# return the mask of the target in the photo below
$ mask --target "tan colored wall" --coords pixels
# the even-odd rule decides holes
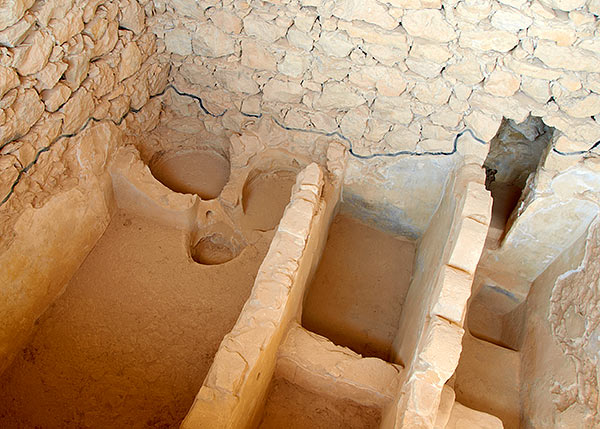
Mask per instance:
[[[0,3],[0,297],[0,372],[7,366],[15,352],[26,342],[35,321],[62,291],[68,281],[107,226],[114,203],[111,182],[106,167],[124,136],[123,129],[136,134],[151,116],[142,107],[165,88],[169,67],[159,64],[156,52],[155,36],[147,29],[144,5],[134,0],[114,1],[93,1],[83,0],[53,1],[18,0]]]
[[[313,163],[299,174],[290,203],[286,208],[268,253],[260,268],[250,297],[246,303],[235,326],[222,342],[210,370],[182,427],[187,428],[252,428],[260,419],[268,387],[275,368],[278,348],[291,323],[299,320],[306,286],[318,263],[323,250],[329,225],[333,218],[340,193],[340,177],[335,175],[343,172],[339,163],[343,161],[344,153],[336,150],[334,145],[330,153],[330,171],[335,172],[324,177],[320,167]]]
[[[586,233],[582,234],[571,247],[561,254],[534,282],[527,300],[526,333],[521,354],[522,375],[521,392],[524,419],[522,423],[524,428],[550,427],[561,428],[584,427],[597,427],[599,421],[597,405],[598,385],[596,358],[598,352],[596,320],[591,308],[598,304],[598,256],[599,224],[597,220]]]
[[[397,338],[394,343],[393,358],[403,363],[406,369],[406,380],[396,403],[387,410],[382,424],[383,428],[432,428],[435,422],[443,386],[455,370],[460,356],[464,317],[475,270],[481,255],[491,215],[491,197],[484,187],[484,172],[478,165],[469,164],[459,169],[455,182],[450,184],[428,229],[419,242],[415,270],[401,319]]]

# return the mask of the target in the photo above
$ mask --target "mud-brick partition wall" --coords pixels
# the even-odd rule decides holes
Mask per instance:
[[[393,347],[393,360],[405,366],[405,381],[394,404],[385,411],[381,428],[434,428],[443,386],[455,371],[460,355],[467,301],[470,295],[474,273],[482,252],[491,216],[492,199],[484,185],[485,177],[484,172],[478,164],[466,164],[459,169],[454,180],[449,182],[441,202],[427,229],[418,244],[413,276]]]
[[[314,162],[300,172],[292,192],[291,200],[286,208],[266,257],[261,265],[251,293],[232,331],[223,339],[207,376],[181,428],[251,428],[257,425],[261,417],[269,385],[275,369],[278,349],[292,322],[299,322],[306,288],[317,267],[326,242],[328,230],[336,211],[340,197],[343,172],[347,154],[343,145],[331,143],[327,152],[327,172]]]

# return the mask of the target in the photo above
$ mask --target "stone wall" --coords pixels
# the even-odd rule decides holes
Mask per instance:
[[[114,206],[111,181],[107,168],[116,150],[128,133],[138,133],[152,126],[153,115],[144,106],[154,106],[160,113],[160,104],[146,103],[164,90],[169,72],[168,64],[159,62],[156,51],[156,38],[146,25],[146,1],[58,0],[11,0],[0,2],[0,294],[0,373],[7,366],[14,354],[26,342],[35,322],[60,293],[108,225]]]
[[[181,90],[199,95],[210,114],[205,116],[212,129],[225,133],[238,131],[247,116],[273,115],[282,126],[322,133],[341,133],[353,154],[346,177],[345,197],[362,218],[377,217],[390,228],[416,238],[424,231],[439,202],[447,175],[455,164],[456,134],[467,127],[486,143],[495,136],[503,117],[522,123],[529,115],[541,117],[545,124],[558,130],[552,155],[560,165],[563,159],[578,158],[600,141],[600,43],[598,37],[599,0],[448,0],[358,0],[194,1],[153,1],[151,25],[165,51],[171,54],[173,83]],[[414,199],[396,191],[414,186]]]

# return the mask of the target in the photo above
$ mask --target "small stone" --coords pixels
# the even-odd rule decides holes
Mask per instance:
[[[38,91],[52,88],[55,86],[66,70],[68,66],[67,64],[61,61],[62,62],[54,63],[50,62],[39,72],[35,76],[37,82],[35,86]]]
[[[142,56],[141,52],[139,48],[135,42],[129,42],[123,49],[121,53],[121,61],[119,65],[118,76],[117,80],[120,82],[136,73],[140,69],[142,61]]]
[[[265,20],[253,13],[251,13],[243,19],[245,33],[250,36],[254,36],[270,44],[283,37],[284,37],[287,32],[287,28],[280,27],[273,22]]]
[[[24,13],[32,6],[35,0],[3,0],[0,4],[0,31],[5,29],[10,26],[14,24],[23,17]]]
[[[63,128],[63,133],[70,134],[78,132],[91,115],[95,106],[93,96],[84,88],[79,88],[73,95],[64,105],[60,110],[64,115]]]
[[[171,52],[175,54],[185,56],[193,54],[192,47],[191,34],[187,30],[178,27],[174,29],[167,31],[164,36],[164,40],[167,51]]]
[[[242,40],[242,49],[241,64],[252,69],[275,71],[277,68],[275,57],[262,46],[251,40]]]
[[[418,83],[414,88],[412,92],[415,97],[420,101],[424,103],[436,105],[445,105],[451,94],[451,90],[445,85],[443,79],[432,80]]]
[[[575,30],[566,24],[557,23],[552,21],[541,26],[541,23],[536,23],[529,28],[527,34],[530,37],[554,41],[560,46],[570,46],[574,44],[577,39],[577,36]]]
[[[349,41],[347,36],[342,32],[336,31],[334,32],[323,32],[316,44],[319,47],[328,55],[340,58],[346,57],[355,46]]]
[[[520,79],[512,73],[503,70],[495,69],[485,82],[484,85],[485,90],[493,95],[506,97],[511,96],[520,88]]]
[[[535,56],[540,59],[543,63],[552,68],[562,68],[568,70],[574,71],[597,72],[600,68],[600,58],[589,54],[582,50],[576,48],[557,46],[555,43],[543,40],[540,40],[534,52]]]
[[[227,56],[234,53],[234,39],[219,29],[211,23],[198,24],[197,30],[192,35],[192,50],[197,55],[213,58],[217,58]]]
[[[251,78],[249,74],[242,70],[216,70],[215,75],[218,82],[226,89],[232,92],[252,95],[259,93],[259,88],[255,81]]]
[[[296,82],[285,81],[277,79],[272,79],[267,82],[263,88],[263,101],[270,101],[288,103],[298,103],[301,101],[304,94],[304,90],[300,84]]]
[[[239,34],[242,30],[243,24],[241,19],[235,15],[221,9],[218,9],[209,16],[210,20],[214,23],[216,27],[227,33]]]
[[[31,34],[23,44],[14,49],[14,55],[13,66],[21,76],[27,76],[39,72],[45,66],[52,51],[54,44],[50,36],[39,31]]]
[[[292,77],[297,78],[303,75],[306,70],[308,66],[308,58],[304,55],[288,51],[285,56],[283,61],[278,65],[278,70],[283,74]]]
[[[15,71],[11,68],[0,65],[0,99],[10,90],[17,87],[20,83],[19,77]]]
[[[549,82],[546,80],[532,78],[524,75],[521,79],[521,89],[524,93],[532,98],[536,101],[540,103],[545,104],[549,100],[551,96]]]
[[[361,96],[355,93],[350,87],[343,83],[335,82],[327,82],[324,86],[322,94],[316,99],[314,108],[326,110],[337,109],[341,110],[353,108],[365,103],[365,99]]]
[[[475,110],[474,110],[468,115],[464,119],[466,125],[482,140],[488,142],[496,135],[500,126],[502,118],[498,117]]]
[[[474,85],[482,81],[484,77],[482,73],[480,65],[476,58],[470,57],[457,64],[451,64],[447,66],[443,73],[444,77],[459,81],[469,85]]]
[[[9,27],[4,30],[0,31],[0,45],[10,47],[15,47],[21,43],[24,40],[35,21],[31,15],[25,15],[23,18],[13,25]]]
[[[506,67],[518,75],[526,76],[531,78],[547,80],[554,80],[559,78],[562,74],[560,71],[548,69],[542,66],[515,59],[510,56],[506,56],[503,61]]]
[[[121,17],[119,22],[121,27],[133,31],[137,35],[141,34],[145,27],[145,15],[144,11],[137,0],[126,0],[121,2]]]
[[[434,41],[439,42],[448,42],[457,38],[456,33],[452,27],[445,21],[443,16],[440,11],[433,9],[425,9],[406,12],[402,19],[402,25],[407,32],[412,36]]]
[[[57,110],[67,101],[71,94],[70,88],[66,85],[59,83],[53,88],[42,91],[41,98],[45,105],[46,110],[49,112],[54,112]]]
[[[582,7],[586,5],[586,0],[541,0],[542,3],[554,9],[557,9],[568,12]]]
[[[304,33],[294,26],[292,26],[288,31],[287,35],[287,39],[291,45],[296,47],[307,51],[311,51],[313,47],[313,43],[314,41],[312,37],[305,33]]]
[[[348,138],[354,139],[358,139],[362,137],[366,129],[367,123],[370,113],[369,109],[366,105],[362,105],[355,108],[351,109],[344,115],[340,124],[341,133]]]
[[[367,22],[378,26],[387,30],[392,30],[398,26],[397,20],[391,16],[383,5],[375,0],[337,0],[333,11],[333,15],[343,20],[350,21],[358,20]]]
[[[174,9],[176,13],[182,16],[186,16],[191,18],[200,19],[200,20],[204,18],[204,10],[200,7],[196,1],[184,0],[170,0],[170,4]]]
[[[586,118],[600,114],[600,95],[592,93],[587,96],[580,98],[562,98],[556,100],[560,108],[570,116],[577,118]]]
[[[399,96],[406,90],[407,84],[401,72],[395,68],[386,68],[386,70],[381,77],[377,79],[375,86],[379,94],[385,96],[391,97],[395,97]]]
[[[49,27],[51,30],[55,40],[58,45],[63,44],[76,34],[80,33],[84,28],[82,17],[83,12],[79,9],[75,9],[68,12],[64,17],[52,19],[49,23]]]
[[[516,33],[521,30],[526,29],[531,26],[533,22],[532,18],[529,17],[512,8],[502,8],[494,13],[491,19],[492,26],[498,29]]]
[[[459,45],[464,48],[480,50],[481,51],[488,51],[507,52],[514,48],[518,44],[519,40],[516,35],[506,31],[498,30],[492,30],[488,31],[463,31],[460,36],[459,41]]]

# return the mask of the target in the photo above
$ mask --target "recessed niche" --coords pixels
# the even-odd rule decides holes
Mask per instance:
[[[293,169],[275,169],[273,170],[253,170],[249,175],[243,188],[242,197],[242,202],[244,213],[244,225],[248,228],[256,230],[266,231],[274,229],[279,223],[285,208],[290,201],[291,191],[296,179],[297,171]]]
[[[190,250],[191,257],[196,262],[203,265],[219,265],[230,261],[237,257],[245,247],[245,243],[241,235],[225,224],[221,224],[212,227],[210,231],[205,232],[200,238],[195,241]]]
[[[149,164],[151,171],[155,178],[175,192],[187,194],[195,194],[204,200],[210,200],[219,196],[223,188],[229,179],[230,171],[230,163],[226,156],[214,150],[207,150],[188,149],[181,151],[157,154]]]

